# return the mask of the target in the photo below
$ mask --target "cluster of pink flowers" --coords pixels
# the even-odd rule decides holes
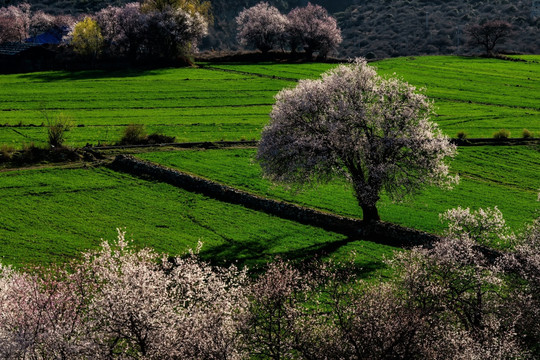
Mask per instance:
[[[398,252],[385,263],[395,271],[395,278],[378,283],[359,280],[354,263],[315,262],[300,266],[281,260],[269,264],[264,273],[255,279],[235,267],[214,267],[201,260],[195,251],[182,258],[168,258],[148,249],[132,249],[121,231],[115,243],[104,242],[99,251],[85,253],[80,261],[67,266],[21,272],[5,266],[0,268],[0,357],[10,359],[61,358],[222,359],[277,358],[314,359],[373,359],[377,358],[478,359],[534,358],[539,355],[540,327],[537,320],[540,313],[540,220],[535,221],[526,233],[514,238],[514,251],[497,252],[483,245],[485,238],[502,240],[510,235],[497,209],[475,210],[454,209],[443,216],[451,227],[446,237],[430,249],[420,248]],[[476,222],[481,231],[473,231],[472,222]]]
[[[265,53],[279,46],[283,49],[288,46],[293,53],[300,47],[304,49],[307,56],[311,57],[314,52],[318,52],[320,57],[325,57],[342,42],[341,32],[336,21],[322,6],[309,4],[304,7],[295,8],[288,15],[284,15],[275,7],[270,5],[266,2],[262,2],[252,7],[244,10],[237,16],[236,20],[238,27],[238,38],[241,44],[253,46]]]
[[[192,359],[239,358],[234,319],[247,307],[245,291],[246,273],[233,267],[215,269],[193,255],[184,258],[166,259],[149,249],[135,250],[129,248],[123,232],[119,232],[119,240],[113,243],[104,242],[98,252],[84,253],[82,262],[73,265],[68,269],[56,269],[19,273],[8,267],[0,268],[0,358],[87,358],[102,359],[114,357],[122,358],[135,357],[157,359],[171,358]]]

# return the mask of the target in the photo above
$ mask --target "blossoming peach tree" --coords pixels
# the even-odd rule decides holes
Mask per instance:
[[[285,89],[276,95],[276,102],[270,115],[270,122],[263,131],[257,154],[264,176],[276,182],[303,185],[329,181],[336,177],[342,177],[351,183],[357,200],[363,212],[363,219],[368,222],[381,220],[376,205],[383,189],[393,200],[400,200],[428,185],[450,186],[458,181],[458,177],[450,175],[446,159],[455,155],[456,148],[429,117],[433,114],[433,106],[426,96],[417,92],[414,87],[399,79],[382,77],[363,59],[358,59],[347,65],[341,65],[325,73],[319,80],[302,80],[294,89]]]
[[[252,7],[244,10],[237,16],[236,20],[238,27],[238,33],[237,37],[242,45],[252,45],[264,53],[266,53],[274,48],[283,39],[285,30],[288,22],[286,16],[282,15],[276,7],[272,6],[265,2],[262,2]]]

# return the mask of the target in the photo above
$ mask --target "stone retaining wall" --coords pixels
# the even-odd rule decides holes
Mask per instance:
[[[149,177],[189,191],[201,193],[221,201],[242,205],[248,208],[304,224],[323,228],[330,231],[342,233],[355,237],[393,246],[408,247],[419,245],[429,245],[440,239],[435,235],[383,222],[369,225],[358,219],[344,217],[315,210],[284,202],[265,198],[224,185],[152,163],[138,159],[129,155],[118,155],[109,166],[113,169],[139,176]]]

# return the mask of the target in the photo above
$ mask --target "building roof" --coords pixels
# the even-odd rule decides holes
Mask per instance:
[[[0,44],[0,55],[16,55],[35,46],[39,45],[38,44],[28,43],[21,43],[12,42],[8,43],[4,43]]]
[[[69,32],[69,28],[67,26],[63,26],[59,28],[54,28],[47,31],[34,37],[26,39],[26,43],[45,44],[59,44],[62,42],[62,38]]]

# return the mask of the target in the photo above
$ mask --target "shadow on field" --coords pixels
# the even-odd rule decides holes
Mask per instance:
[[[87,80],[95,80],[113,78],[130,78],[157,74],[159,72],[155,70],[133,69],[127,70],[95,70],[73,71],[56,71],[48,72],[30,73],[19,75],[20,78],[32,81],[41,81],[45,82],[60,81]]]
[[[278,251],[269,253],[275,244],[284,244],[280,239],[273,239],[269,241],[245,241],[241,242],[233,241],[217,246],[205,249],[204,246],[200,254],[201,258],[211,262],[212,264],[220,266],[234,264],[240,268],[246,266],[250,269],[250,273],[257,273],[264,272],[264,266],[265,264],[278,258],[285,259],[297,263],[305,263],[332,255],[342,247],[361,239],[349,237],[337,241],[314,244],[304,247],[282,252]],[[366,259],[360,261],[356,260],[356,275],[360,278],[368,278],[373,273],[386,267],[381,261],[377,261]]]

